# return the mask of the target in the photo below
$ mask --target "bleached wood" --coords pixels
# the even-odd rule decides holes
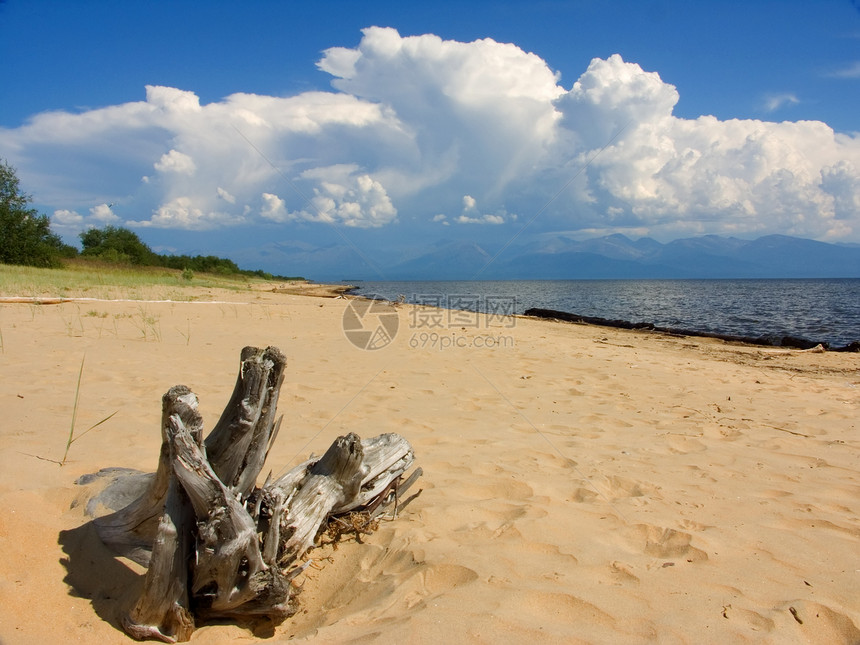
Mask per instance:
[[[401,435],[387,434],[364,440],[352,433],[337,438],[321,458],[306,460],[278,479],[257,487],[257,479],[280,426],[274,422],[286,361],[277,348],[257,349],[243,348],[235,389],[218,423],[204,443],[196,396],[185,386],[172,387],[163,398],[162,442],[157,471],[144,493],[123,509],[95,521],[99,536],[110,548],[149,567],[141,595],[121,624],[132,637],[170,642],[190,639],[196,619],[265,616],[278,623],[293,613],[290,579],[304,568],[298,562],[311,547],[330,516],[364,508],[375,514],[416,478],[415,474],[404,484],[400,478],[415,459],[410,445]]]
[[[194,517],[187,499],[175,482],[171,482],[164,514],[161,518],[153,546],[150,566],[145,577],[144,589],[136,604],[129,614],[122,619],[122,626],[127,633],[138,640],[158,640],[170,643],[188,640],[194,630],[194,619],[189,604],[187,559],[191,550],[190,541]]]
[[[280,561],[288,563],[303,556],[312,543],[322,523],[335,507],[348,504],[359,494],[364,470],[364,453],[361,440],[357,435],[351,433],[337,439],[321,459],[308,469],[290,503],[281,528],[287,537]]]
[[[264,350],[246,346],[241,352],[241,366],[232,396],[217,424],[206,439],[206,451],[213,470],[224,484],[242,496],[247,496],[255,484],[264,462],[273,436],[274,422],[280,390],[283,382],[286,359],[277,348],[269,347]]]
[[[180,385],[170,389],[162,398],[162,441],[156,473],[146,491],[132,503],[120,510],[94,520],[94,524],[101,541],[116,553],[145,566],[149,565],[153,542],[158,531],[160,519],[164,509],[173,468],[168,437],[168,419],[175,414],[184,415],[186,424],[192,434],[200,435],[203,422],[197,410],[198,402],[196,395],[187,387]]]
[[[162,432],[163,441],[159,468],[168,467],[169,471],[160,475],[168,480],[163,509],[151,547],[151,553],[142,593],[134,607],[122,621],[124,630],[138,640],[151,639],[172,642],[189,640],[194,628],[194,620],[190,607],[188,580],[188,562],[192,549],[192,540],[195,523],[195,514],[187,494],[176,478],[173,471],[177,456],[175,437],[180,428],[188,442],[199,445],[202,440],[202,419],[199,414],[197,398],[187,387],[177,386],[169,390],[163,397]],[[151,507],[153,501],[149,500],[146,504]]]
[[[363,466],[365,471],[359,490],[353,498],[346,500],[332,509],[332,513],[343,513],[368,504],[388,487],[390,483],[400,477],[411,465],[414,460],[414,454],[408,441],[400,435],[393,433],[389,433],[362,440],[362,446],[364,455]]]

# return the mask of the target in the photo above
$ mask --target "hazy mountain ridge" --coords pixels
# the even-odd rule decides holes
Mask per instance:
[[[439,241],[422,250],[410,249],[408,253],[388,249],[376,250],[354,249],[344,244],[319,247],[296,243],[271,243],[235,254],[234,261],[271,271],[299,273],[320,280],[361,279],[380,280],[554,279],[745,278],[860,278],[860,246],[834,244],[781,235],[770,235],[751,240],[712,235],[679,239],[665,244],[650,238],[631,239],[619,233],[607,236],[583,240],[557,236],[504,249],[494,260],[495,251],[469,241]]]

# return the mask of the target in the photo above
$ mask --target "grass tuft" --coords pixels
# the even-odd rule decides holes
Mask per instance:
[[[117,414],[118,410],[114,412],[90,427],[76,437],[75,430],[82,378],[86,354],[84,355],[81,362],[77,383],[71,421],[68,439],[62,459],[58,462],[60,466],[65,465],[72,444],[92,430],[101,425]]]
[[[186,346],[190,345],[191,332],[190,323],[190,319],[187,319],[187,332],[183,332],[181,329],[177,328],[177,331],[185,338],[186,342]],[[2,337],[0,337],[0,340],[2,340]]]

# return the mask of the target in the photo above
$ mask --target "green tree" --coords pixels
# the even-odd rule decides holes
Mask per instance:
[[[29,206],[32,200],[31,196],[21,191],[15,169],[4,160],[0,164],[0,263],[48,267],[60,266],[60,258],[76,254],[74,249],[64,244],[58,236],[51,232],[49,218]]]
[[[126,263],[137,265],[158,265],[158,257],[133,231],[121,227],[107,226],[101,229],[90,229],[81,233],[80,237],[82,245],[81,256],[98,258],[109,262]]]

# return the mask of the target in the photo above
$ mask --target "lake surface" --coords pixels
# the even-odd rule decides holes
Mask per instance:
[[[444,308],[519,315],[532,306],[588,316],[647,323],[696,331],[744,336],[775,338],[791,336],[842,346],[860,339],[860,279],[772,279],[768,280],[575,280],[358,282],[356,294],[396,301],[402,293],[407,303],[426,304]]]

